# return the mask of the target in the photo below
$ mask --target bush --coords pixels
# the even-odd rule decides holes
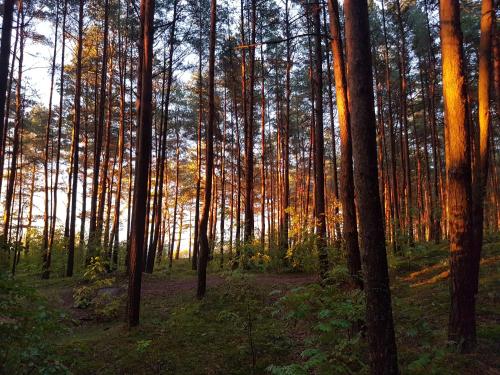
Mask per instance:
[[[108,277],[106,269],[106,263],[99,257],[92,257],[83,277],[83,284],[75,287],[73,293],[74,307],[84,309],[91,308],[95,318],[99,320],[111,320],[117,317],[122,309],[124,300],[121,288],[115,286],[117,280],[113,277]]]
[[[0,373],[9,374],[70,374],[69,370],[60,363],[47,342],[44,338],[51,333],[65,328],[63,322],[65,315],[49,309],[45,301],[34,290],[7,276],[6,273],[0,273],[0,338]]]
[[[296,329],[296,327],[308,327],[305,340],[307,348],[301,352],[301,361],[284,366],[269,366],[268,371],[273,374],[304,374],[311,373],[326,374],[363,373],[367,367],[364,361],[363,343],[361,339],[363,334],[364,304],[364,294],[361,290],[342,287],[349,277],[346,267],[337,266],[330,273],[330,282],[325,288],[315,284],[304,287],[296,288],[276,302],[273,315],[281,317],[290,322],[290,329]]]
[[[315,235],[307,234],[302,241],[294,244],[288,249],[286,256],[286,261],[289,266],[293,271],[302,272],[308,272],[310,273],[318,271],[318,259],[317,252],[315,246]]]

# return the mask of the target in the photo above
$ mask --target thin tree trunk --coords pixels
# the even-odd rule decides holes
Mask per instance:
[[[288,209],[290,197],[289,172],[289,140],[290,116],[291,79],[290,79],[292,64],[291,58],[290,25],[290,21],[289,0],[285,0],[285,35],[287,40],[286,43],[286,65],[285,88],[285,114],[283,134],[284,153],[283,168],[283,183],[282,202],[280,216],[280,255],[284,260],[288,252],[289,235],[289,230],[290,214]]]
[[[384,0],[382,0],[382,12],[383,26],[384,42],[385,46],[384,50],[385,68],[385,75],[387,94],[389,131],[390,143],[391,165],[392,196],[391,199],[393,206],[391,209],[393,213],[392,217],[393,217],[393,253],[399,253],[400,249],[399,245],[400,217],[400,213],[398,193],[397,173],[396,166],[396,155],[395,136],[393,120],[392,99],[388,50],[388,43],[385,16]]]
[[[98,124],[95,138],[93,171],[91,203],[89,234],[89,246],[87,258],[89,258],[94,255],[98,235],[97,231],[101,230],[98,226],[98,208],[99,178],[101,158],[101,153],[103,137],[106,96],[106,92],[108,53],[109,7],[109,0],[105,0],[104,5],[104,19],[103,42],[102,67],[101,66],[100,89],[99,101]]]
[[[81,94],[82,66],[83,40],[83,22],[84,0],[80,0],[79,9],[78,36],[77,59],[75,91],[74,116],[73,137],[72,141],[73,147],[72,163],[73,169],[71,185],[71,210],[69,228],[68,257],[66,272],[66,276],[70,277],[73,276],[76,226],[76,216],[78,176],[79,154],[79,143],[81,112],[81,102],[80,104]]]
[[[23,117],[22,110],[23,112],[22,85],[23,63],[24,58],[25,34],[25,15],[24,4],[22,0],[20,0],[18,4],[18,14],[21,19],[20,24],[20,47],[18,63],[18,74],[16,86],[16,115],[13,138],[12,154],[9,178],[7,186],[5,201],[4,213],[3,234],[7,243],[9,240],[9,232],[11,217],[11,210],[14,197],[14,191],[17,168],[17,161],[19,150],[19,141],[21,130]]]
[[[222,136],[221,157],[221,183],[220,218],[220,234],[221,238],[220,243],[220,253],[221,257],[220,262],[220,267],[223,268],[224,262],[224,254],[225,220],[225,215],[226,193],[225,189],[226,185],[225,181],[226,175],[226,143],[227,121],[227,104],[226,89],[224,92],[224,115]]]
[[[179,260],[180,254],[180,249],[182,238],[183,223],[184,215],[184,205],[182,204],[181,203],[180,216],[179,231],[176,250],[175,256],[175,260]]]
[[[472,278],[475,283],[475,293],[478,293],[479,269],[483,238],[484,214],[484,201],[486,194],[490,152],[489,148],[490,144],[489,140],[490,136],[490,100],[491,78],[492,37],[494,14],[495,10],[493,6],[493,0],[482,0],[481,15],[480,55],[479,60],[478,104],[479,120],[479,146],[476,154],[478,158],[473,175],[475,174],[473,191],[474,195],[473,200],[473,210],[474,246],[473,265],[474,269]]]
[[[82,248],[84,244],[85,232],[86,210],[87,204],[86,206],[87,196],[87,180],[88,158],[88,121],[87,110],[84,119],[84,136],[83,165],[82,188],[82,203],[81,222],[79,240],[79,244]]]
[[[64,0],[62,31],[61,67],[60,70],[60,88],[58,122],[57,141],[56,162],[56,166],[53,189],[52,210],[52,215],[50,227],[50,233],[47,254],[43,264],[43,272],[48,278],[50,273],[51,260],[51,256],[54,242],[56,221],[57,217],[56,213],[57,211],[58,195],[57,197],[58,190],[60,163],[62,134],[63,114],[64,90],[64,70],[66,38],[66,32],[67,0]]]
[[[5,114],[1,120],[3,125],[3,130],[0,136],[1,141],[0,146],[0,195],[2,190],[3,184],[4,172],[3,172],[7,139],[7,134],[9,130],[10,103],[11,102],[13,82],[14,78],[14,69],[16,60],[17,48],[20,33],[19,30],[20,21],[21,17],[17,17],[16,24],[16,33],[14,45],[12,53],[12,58],[10,64],[10,68],[9,81],[7,91],[7,97],[5,107]]]
[[[103,230],[105,228],[104,215],[107,197],[107,183],[109,176],[108,176],[110,161],[111,132],[113,101],[112,92],[113,84],[113,56],[110,56],[109,70],[108,74],[109,78],[107,97],[108,109],[107,109],[106,132],[103,164],[100,177],[98,203],[96,227],[97,234],[94,239],[94,243],[98,250],[102,248]],[[104,251],[106,251],[106,239],[104,235]]]
[[[404,137],[402,140],[403,147],[402,154],[404,162],[405,180],[405,196],[406,200],[405,205],[407,237],[407,241],[410,246],[413,246],[414,240],[413,232],[412,203],[412,195],[411,176],[408,133],[408,114],[407,91],[407,64],[406,60],[407,56],[405,34],[404,30],[400,0],[396,0],[397,20],[401,43],[399,56],[400,76],[400,102],[402,122],[402,125]]]
[[[10,56],[11,38],[13,19],[14,6],[15,0],[5,0],[3,6],[3,15],[0,50],[0,145],[4,145],[3,137],[4,131],[4,120],[6,104],[6,95],[8,87],[7,85],[9,61]],[[3,175],[3,162],[0,166],[0,175]],[[21,14],[22,8],[20,8],[17,13]],[[4,148],[0,152],[0,153],[4,154]]]
[[[205,181],[204,203],[200,223],[200,250],[198,262],[198,274],[197,297],[200,299],[204,297],[206,290],[206,274],[209,252],[209,244],[207,234],[207,228],[209,216],[212,190],[213,162],[213,137],[215,125],[215,57],[216,31],[216,0],[211,0],[210,19],[210,42],[209,46],[208,97],[208,122],[206,132],[206,158]]]
[[[253,151],[254,103],[255,65],[255,49],[251,48],[249,53],[250,55],[249,68],[248,109],[248,113],[246,113],[246,95],[245,58],[244,51],[242,61],[242,88],[243,92],[245,124],[244,132],[245,136],[245,211],[244,234],[244,240],[247,244],[252,241],[254,233],[253,190]],[[256,0],[251,0],[251,28],[250,41],[251,45],[255,45],[256,15]],[[243,21],[242,23],[242,39],[244,43]]]
[[[175,240],[175,236],[177,220],[178,196],[179,198],[179,163],[180,155],[179,134],[179,130],[176,130],[176,172],[175,187],[174,206],[173,221],[172,236],[170,244],[169,255],[169,268],[173,267],[172,266],[172,262]]]
[[[119,43],[120,48],[119,53],[120,58],[119,65],[120,91],[120,115],[118,141],[118,178],[116,190],[113,222],[110,239],[111,239],[109,252],[112,252],[112,269],[116,269],[118,265],[119,231],[120,212],[122,189],[124,155],[125,151],[125,111],[126,101],[125,100],[126,90],[127,54],[126,55],[128,41],[128,37],[125,40],[124,54],[121,48],[123,41],[120,34]]]
[[[51,132],[50,132],[52,120],[52,106],[54,83],[54,79],[56,67],[57,45],[58,39],[59,17],[59,1],[57,1],[56,8],[56,20],[54,42],[53,56],[51,70],[51,78],[47,122],[45,134],[44,165],[44,179],[45,183],[44,188],[44,220],[42,236],[43,236],[42,243],[43,258],[42,273],[42,279],[49,279],[49,273],[45,266],[47,263],[47,259],[49,256],[49,205],[50,201],[49,194],[49,175],[48,171],[49,157],[49,144],[51,137]],[[2,118],[0,115],[0,123]],[[54,211],[52,215],[56,215]]]
[[[323,280],[327,277],[328,267],[328,255],[326,247],[326,216],[325,207],[324,174],[324,150],[323,127],[323,104],[322,49],[320,11],[320,6],[315,3],[312,7],[312,12],[314,32],[314,69],[312,77],[313,88],[315,95],[315,117],[314,140],[314,178],[315,184],[314,188],[316,231],[316,245],[319,256],[320,264],[320,275]]]
[[[193,245],[192,270],[196,270],[198,263],[198,256],[200,244],[199,245],[200,207],[201,185],[201,158],[202,150],[201,144],[202,112],[202,21],[201,0],[199,0],[198,7],[199,5],[199,50],[198,73],[198,114],[197,137],[197,170],[196,191],[195,214],[195,223]]]
[[[168,66],[167,75],[166,92],[164,102],[164,107],[163,122],[161,126],[163,133],[160,138],[161,149],[160,162],[160,166],[158,174],[159,178],[158,190],[159,194],[157,204],[156,202],[155,223],[155,231],[151,248],[149,250],[146,266],[146,272],[153,272],[154,263],[157,250],[157,245],[159,238],[161,224],[163,199],[162,193],[164,184],[164,172],[166,161],[166,148],[169,119],[170,119],[169,112],[171,89],[173,78],[173,56],[174,50],[177,15],[177,10],[178,0],[174,1],[173,18],[169,38]]]

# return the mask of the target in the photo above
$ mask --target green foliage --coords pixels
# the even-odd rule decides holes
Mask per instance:
[[[318,259],[317,252],[315,248],[315,240],[314,235],[309,234],[305,234],[303,239],[299,242],[293,244],[289,249],[286,255],[287,262],[293,271],[300,272],[316,272],[318,269]]]
[[[137,342],[137,349],[136,347],[137,352],[142,353],[143,353],[151,346],[152,340],[140,340],[138,341]]]
[[[92,257],[89,264],[86,269],[83,276],[83,283],[74,288],[73,293],[74,307],[83,309],[92,308],[95,318],[101,320],[111,320],[116,318],[123,309],[124,299],[122,295],[116,295],[116,292],[120,293],[120,289],[115,287],[116,280],[115,277],[108,277],[106,267],[106,263],[99,257]]]
[[[144,275],[145,294],[141,308],[141,326],[131,331],[125,329],[122,318],[106,318],[107,310],[125,311],[120,295],[122,280],[119,273],[109,274],[100,259],[94,259],[89,267],[72,279],[51,275],[51,280],[40,280],[36,268],[35,277],[26,275],[26,268],[19,274],[20,282],[5,278],[9,285],[19,289],[11,295],[0,288],[0,361],[6,360],[0,373],[68,373],[66,366],[76,374],[158,373],[173,374],[194,374],[215,373],[235,375],[260,374],[368,374],[368,355],[364,327],[364,294],[352,289],[342,252],[332,246],[329,253],[333,264],[325,287],[307,283],[310,278],[298,278],[270,273],[274,260],[263,271],[257,268],[220,272],[218,261],[211,262],[209,280],[211,284],[204,299],[199,302],[194,296],[196,278],[187,259],[176,262],[171,270],[160,269],[152,275]],[[482,253],[488,261],[481,265],[481,279],[477,305],[478,321],[478,351],[469,355],[462,355],[446,347],[446,326],[449,304],[448,281],[443,279],[428,285],[414,287],[413,283],[430,279],[447,267],[447,245],[416,245],[410,252],[405,248],[402,256],[390,256],[391,286],[399,362],[402,373],[412,375],[433,375],[485,373],[498,367],[498,344],[500,335],[497,320],[499,249],[498,242],[486,242]],[[66,301],[68,286],[83,294],[88,293],[86,310],[74,310]],[[25,288],[28,282],[49,298],[52,304],[60,304],[73,316],[72,320],[62,318],[33,288]],[[20,267],[30,261],[37,249],[34,245],[28,258],[21,258]],[[410,278],[410,271],[426,271],[416,278]],[[11,330],[15,323],[23,328]],[[155,298],[149,298],[153,287]],[[273,257],[272,249],[266,254]],[[257,254],[262,250],[256,245]]]
[[[336,374],[362,372],[366,367],[363,356],[364,350],[361,336],[364,311],[364,293],[356,289],[344,289],[338,287],[344,283],[348,274],[345,268],[340,266],[333,269],[330,275],[330,282],[325,288],[315,284],[304,287],[295,288],[276,302],[273,316],[281,316],[290,322],[290,328],[298,326],[308,326],[306,342],[309,347],[301,353],[302,362],[284,366],[267,368],[272,374],[304,374],[313,370],[318,373],[325,374],[331,373],[333,367]]]
[[[70,374],[69,370],[63,365],[53,353],[53,349],[46,339],[51,333],[65,331],[62,323],[65,318],[64,314],[51,311],[34,289],[26,286],[18,281],[8,278],[5,273],[0,273],[0,338],[0,373],[11,374]]]
[[[253,271],[262,272],[268,269],[271,261],[271,257],[267,254],[264,253],[262,248],[259,242],[253,242],[255,243],[241,244],[239,250],[240,252],[238,257],[231,261],[238,261],[242,268],[247,271]]]

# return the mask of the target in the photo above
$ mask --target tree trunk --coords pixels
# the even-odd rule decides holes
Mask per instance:
[[[21,17],[17,17],[16,24],[16,34],[12,54],[12,58],[10,62],[10,69],[8,86],[7,91],[7,97],[5,107],[5,112],[3,117],[1,120],[3,125],[3,130],[0,136],[1,141],[0,146],[0,194],[2,190],[4,174],[3,172],[7,139],[7,134],[9,130],[9,125],[10,105],[12,94],[12,90],[14,78],[14,69],[16,61],[17,49],[18,42],[19,38],[20,20]]]
[[[198,2],[199,10],[199,50],[198,73],[198,114],[197,137],[197,171],[196,190],[195,213],[195,223],[193,245],[192,270],[196,270],[198,265],[199,243],[199,223],[201,187],[201,154],[202,152],[201,145],[202,111],[202,21],[201,0]]]
[[[66,38],[66,32],[67,0],[64,0],[62,30],[61,68],[60,69],[60,93],[59,102],[58,125],[57,137],[56,160],[56,166],[53,189],[52,208],[52,216],[50,226],[50,231],[48,247],[48,251],[43,263],[43,273],[48,278],[50,273],[51,257],[54,241],[55,233],[57,205],[58,201],[57,197],[59,178],[61,147],[62,134],[63,114],[64,90],[64,70]]]
[[[326,222],[324,180],[324,149],[323,126],[323,104],[322,49],[320,11],[320,7],[317,3],[312,5],[312,12],[314,32],[314,68],[312,77],[313,89],[315,96],[315,110],[314,147],[314,191],[315,207],[316,245],[319,256],[320,264],[320,275],[323,280],[327,277],[328,267],[328,255],[326,247]]]
[[[244,115],[246,119],[244,132],[245,136],[245,211],[244,234],[244,240],[247,244],[252,241],[254,233],[253,192],[253,151],[254,103],[255,65],[255,48],[250,48],[249,74],[248,115],[244,109]],[[256,0],[251,0],[251,29],[250,42],[252,46],[255,45],[256,23]],[[244,52],[243,51],[242,68],[242,89],[245,93],[242,100],[246,101],[246,96],[245,79],[244,75],[245,69],[244,65],[245,63]],[[242,30],[242,39],[244,39],[244,34]],[[246,108],[246,102],[243,107]],[[243,31],[243,22],[242,29]]]
[[[209,251],[209,243],[207,233],[208,219],[209,219],[212,188],[213,166],[214,157],[213,144],[213,137],[215,125],[215,57],[216,31],[216,0],[211,0],[210,19],[210,42],[209,46],[208,99],[208,120],[206,132],[206,158],[205,181],[204,203],[200,223],[200,250],[198,262],[198,274],[197,297],[200,299],[204,297],[206,290],[206,274]]]
[[[92,184],[91,207],[89,233],[89,246],[87,258],[89,258],[95,254],[96,246],[98,241],[97,237],[98,235],[97,231],[101,230],[98,226],[97,212],[98,208],[99,179],[101,158],[101,153],[103,137],[106,96],[106,92],[108,53],[108,41],[109,19],[109,0],[105,0],[104,5],[104,19],[103,42],[103,48],[101,72],[98,121],[97,131],[95,137],[94,158]]]
[[[376,123],[374,109],[374,97],[372,85],[373,80],[371,63],[370,36],[367,1],[347,0],[344,3],[348,76],[347,74],[348,90],[350,97],[349,108],[352,130],[354,165],[354,180],[356,192],[356,201],[359,214],[360,234],[365,276],[367,333],[369,348],[369,358],[371,374],[398,374],[397,354],[392,314],[391,299],[382,212],[379,199],[376,143]]]
[[[158,188],[158,195],[155,212],[154,234],[152,244],[147,255],[146,272],[152,273],[154,268],[155,258],[157,251],[157,246],[159,239],[161,224],[163,200],[164,173],[166,161],[166,148],[169,118],[169,109],[171,89],[173,77],[173,58],[175,39],[175,30],[177,18],[177,7],[178,1],[174,1],[173,18],[169,38],[169,49],[167,78],[166,91],[164,102],[164,106],[163,122],[161,126],[162,134],[160,137],[160,145],[161,153],[159,161],[159,171],[157,175],[159,179]]]
[[[408,133],[408,114],[407,91],[407,69],[406,56],[407,54],[404,28],[402,18],[400,0],[396,0],[397,16],[397,20],[401,43],[399,56],[400,76],[400,107],[404,137],[402,142],[403,146],[402,155],[404,160],[405,182],[405,206],[407,237],[407,241],[410,246],[413,246],[414,240],[413,229],[412,206],[412,195],[411,176]]]
[[[18,66],[18,74],[16,86],[16,115],[13,138],[12,154],[9,177],[6,193],[5,200],[4,214],[3,233],[5,241],[9,242],[9,232],[11,217],[11,212],[14,195],[15,181],[17,169],[17,160],[19,152],[19,140],[21,131],[23,116],[22,111],[23,111],[22,84],[23,64],[25,40],[25,15],[24,4],[22,0],[20,0],[18,12],[21,19],[19,27],[20,27],[20,46]]]
[[[123,40],[120,33],[119,42],[120,48],[119,53],[120,58],[119,63],[120,93],[120,115],[118,141],[118,177],[116,190],[113,223],[112,225],[110,246],[109,251],[112,252],[112,269],[117,269],[118,263],[119,233],[120,212],[123,177],[123,170],[125,147],[125,113],[126,99],[125,100],[126,91],[127,53],[126,55],[128,39],[125,39],[124,53],[121,48]]]
[[[179,260],[180,254],[180,249],[182,238],[183,223],[184,215],[184,206],[185,205],[181,204],[180,214],[179,233],[177,243],[176,251],[175,256],[175,260]]]
[[[328,88],[327,86],[328,97],[329,113],[331,137],[332,149],[332,157],[331,161],[332,167],[332,187],[334,200],[333,204],[327,205],[333,207],[332,221],[334,232],[332,229],[332,236],[335,240],[335,245],[340,245],[342,239],[342,235],[340,223],[338,219],[339,213],[339,207],[338,202],[340,201],[337,165],[337,152],[334,119],[333,101],[332,78],[332,73],[330,63],[330,53],[328,50],[329,41],[327,27],[326,9],[324,6],[323,11],[323,23],[324,35],[323,37],[326,51],[327,76]]]
[[[106,132],[104,152],[103,165],[101,171],[99,187],[98,204],[96,224],[96,235],[94,239],[95,246],[101,251],[103,238],[103,229],[105,228],[104,215],[106,205],[108,185],[107,182],[110,177],[108,175],[109,171],[110,159],[111,135],[111,131],[113,103],[113,72],[114,74],[112,56],[110,56],[109,70],[108,74],[109,78],[107,97],[108,109],[107,109]],[[106,239],[104,235],[104,252],[106,249]]]
[[[221,183],[220,218],[220,234],[221,238],[220,243],[220,268],[223,268],[224,262],[224,246],[225,224],[225,214],[226,194],[225,190],[226,184],[225,180],[226,176],[226,142],[227,120],[226,118],[227,114],[227,94],[225,89],[224,94],[224,113],[222,138],[221,155]]]
[[[391,165],[391,176],[392,188],[391,186],[392,195],[391,200],[393,204],[391,210],[393,214],[392,216],[393,220],[393,253],[399,253],[400,249],[399,245],[400,217],[397,176],[396,165],[396,154],[395,137],[393,120],[392,97],[388,51],[388,41],[386,28],[385,15],[384,0],[382,0],[382,12],[383,26],[384,42],[385,46],[384,50],[385,68],[385,75],[387,94],[389,131],[390,143]]]
[[[169,255],[169,268],[173,267],[172,266],[172,262],[175,240],[175,236],[177,220],[178,197],[179,195],[179,163],[180,155],[179,136],[179,132],[180,131],[176,130],[176,172],[175,187],[174,206],[173,221],[172,236],[170,244]]]
[[[490,129],[490,94],[491,84],[490,79],[492,70],[491,67],[493,26],[494,14],[493,0],[482,0],[481,15],[480,55],[479,60],[478,104],[479,120],[479,136],[478,159],[474,172],[474,185],[473,210],[474,246],[473,265],[474,269],[472,279],[475,284],[475,293],[478,293],[479,269],[483,238],[484,210],[484,199],[486,195],[486,190],[488,178],[489,159],[490,153],[489,147]]]
[[[5,0],[3,6],[3,15],[0,50],[0,145],[3,145],[4,123],[5,109],[7,88],[8,72],[10,53],[13,18],[14,6],[15,0]],[[3,162],[0,166],[0,175],[3,175]],[[4,150],[0,150],[3,155]],[[21,8],[18,12],[20,13]]]
[[[45,135],[44,164],[44,179],[45,183],[44,188],[44,220],[42,236],[43,236],[42,243],[43,258],[42,259],[43,263],[42,268],[42,279],[49,279],[49,273],[45,266],[49,256],[49,205],[50,201],[49,194],[49,175],[48,171],[49,159],[49,145],[51,137],[51,134],[50,130],[52,125],[52,106],[54,83],[54,79],[56,67],[57,45],[58,39],[59,17],[59,0],[56,5],[56,20],[54,42],[53,56],[51,70],[50,92],[49,96],[48,113]],[[0,115],[0,123],[2,119]],[[57,213],[53,212],[53,216]]]
[[[471,202],[472,195],[471,183],[470,125],[468,121],[468,113],[466,87],[464,71],[462,36],[460,21],[459,0],[441,0],[440,7],[441,40],[443,77],[443,91],[445,115],[446,163],[447,181],[448,211],[450,226],[449,238],[450,242],[450,282],[451,303],[448,332],[449,340],[453,341],[463,350],[469,350],[476,344],[474,283],[471,279],[473,270],[472,263],[473,227],[472,229]]]
[[[291,85],[290,73],[292,68],[291,53],[289,10],[289,0],[285,0],[285,35],[287,40],[286,43],[286,65],[285,88],[285,114],[283,134],[283,152],[284,156],[283,165],[283,185],[282,200],[280,216],[280,237],[280,254],[283,260],[285,259],[288,250],[289,236],[289,230],[290,214],[288,209],[290,197],[289,174],[289,139],[290,117],[290,107]],[[279,107],[278,102],[276,107]]]
[[[148,181],[148,174],[151,146],[152,118],[152,77],[154,21],[154,0],[141,0],[141,17],[142,25],[140,45],[140,50],[143,55],[139,79],[141,83],[140,100],[140,120],[138,129],[134,192],[134,198],[131,229],[129,264],[128,309],[128,327],[139,325],[140,298],[143,266],[143,253],[148,185],[143,182]]]
[[[85,112],[83,128],[84,126],[84,138],[83,163],[82,170],[83,168],[82,185],[82,203],[81,220],[79,240],[79,244],[83,249],[85,234],[86,209],[87,187],[87,181],[88,159],[88,115],[86,110]]]
[[[351,276],[356,285],[362,288],[361,269],[361,259],[359,250],[357,224],[356,219],[356,208],[354,200],[354,187],[353,172],[352,149],[352,141],[346,78],[342,41],[340,33],[340,27],[338,5],[337,0],[328,0],[328,6],[330,18],[330,22],[331,46],[333,54],[333,67],[335,78],[335,84],[341,142],[341,193],[343,224],[343,235],[347,257],[348,268]]]
[[[76,225],[77,192],[78,180],[79,150],[80,120],[81,122],[81,91],[82,69],[83,35],[84,0],[80,0],[79,7],[78,38],[76,75],[75,92],[73,133],[72,142],[73,146],[72,163],[72,171],[73,169],[71,184],[71,210],[69,226],[68,258],[66,272],[66,276],[71,277],[73,274],[75,245]]]

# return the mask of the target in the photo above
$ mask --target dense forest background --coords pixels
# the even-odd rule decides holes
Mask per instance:
[[[444,372],[449,361],[456,361],[449,373],[498,373],[498,276],[500,208],[500,33],[497,25],[498,3],[492,0],[384,0],[378,1],[240,0],[3,0],[0,57],[0,199],[2,203],[0,333],[10,341],[0,350],[0,371],[7,373],[66,373],[147,373],[363,373],[382,374]],[[134,351],[129,363],[67,360],[80,350],[88,357],[100,344],[119,356],[120,349]],[[166,343],[169,351],[185,357],[186,362],[164,363],[160,346]],[[58,345],[56,336],[68,328],[75,342]],[[204,346],[230,360],[205,358]],[[195,348],[184,347],[179,337],[192,338]],[[206,360],[197,368],[187,366],[188,359]],[[162,323],[178,336],[162,337]],[[493,349],[492,358],[478,355],[485,346]],[[231,344],[245,342],[237,353],[230,352]],[[150,366],[137,364],[144,355]],[[94,336],[81,339],[86,329]],[[204,343],[204,329],[212,340]]]

